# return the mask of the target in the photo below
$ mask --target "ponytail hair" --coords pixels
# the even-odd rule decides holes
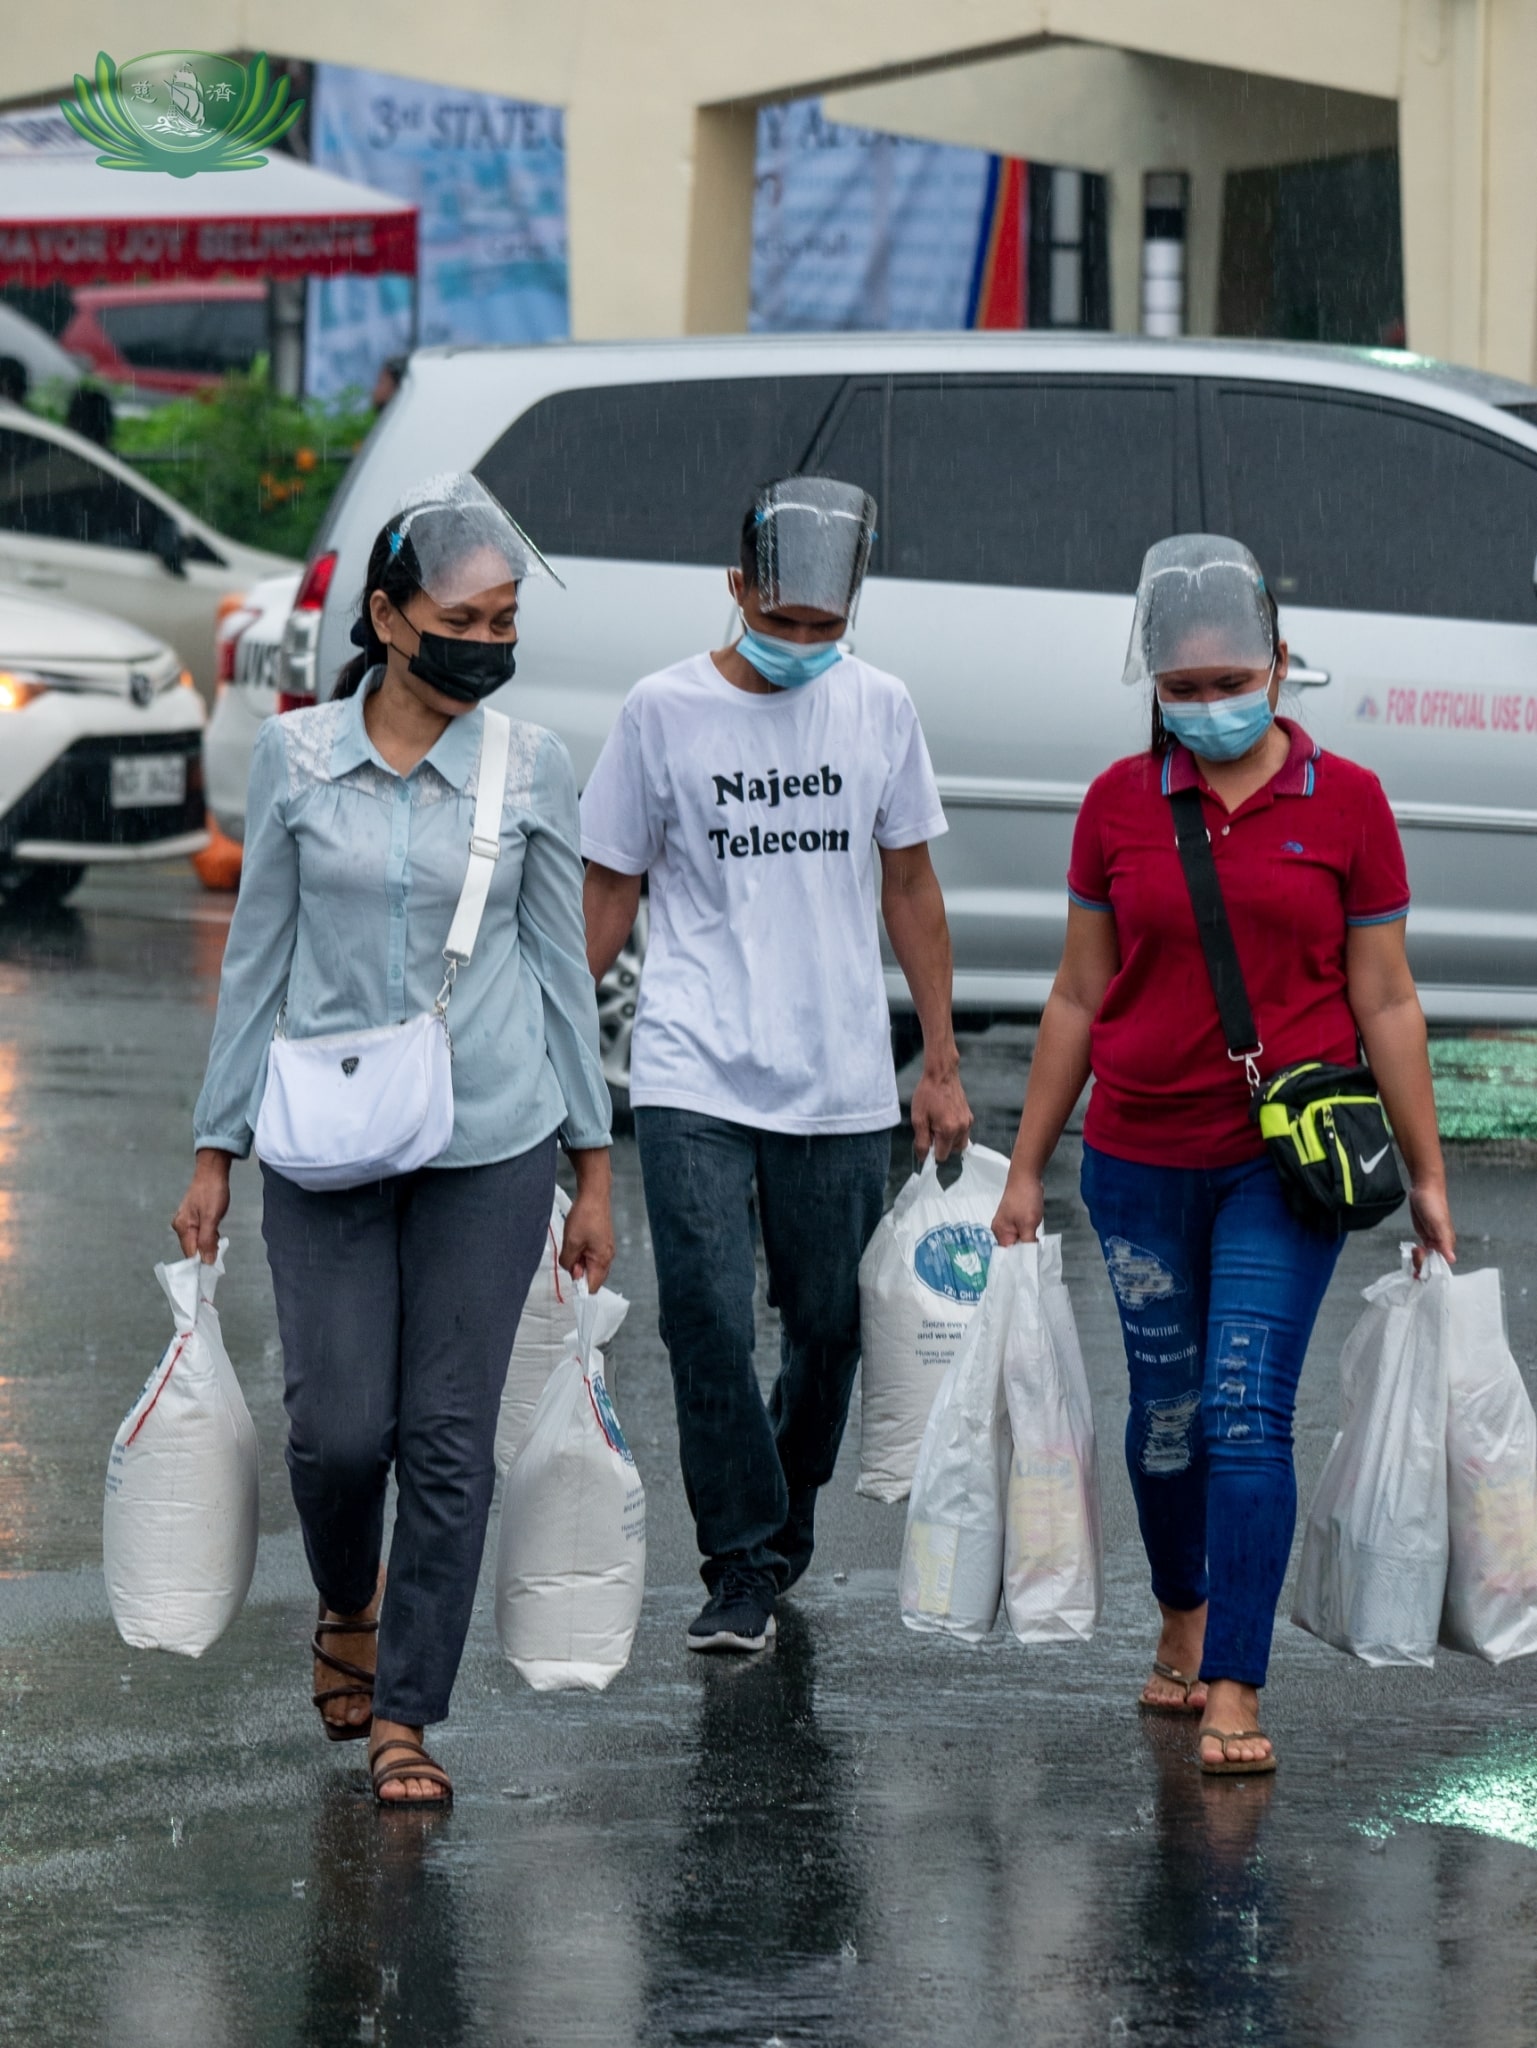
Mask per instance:
[[[1173,739],[1163,719],[1155,681],[1152,689],[1151,706],[1150,751],[1155,757],[1162,757],[1173,746]],[[1278,604],[1269,582],[1263,582],[1262,587],[1270,618],[1273,656],[1278,650],[1280,642]]]
[[[381,591],[398,610],[422,590],[417,559],[409,535],[402,536],[390,522],[378,534],[371,550],[358,618],[354,623],[350,637],[362,651],[347,662],[338,673],[332,697],[340,699],[354,695],[370,669],[385,664],[387,646],[379,639],[373,625],[370,600],[374,591]]]

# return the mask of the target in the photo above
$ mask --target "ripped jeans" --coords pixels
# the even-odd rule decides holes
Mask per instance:
[[[1125,1453],[1156,1599],[1184,1611],[1210,1601],[1201,1676],[1259,1686],[1265,1683],[1274,1617],[1288,1563],[1297,1512],[1291,1427],[1298,1381],[1315,1320],[1339,1255],[1341,1239],[1305,1227],[1289,1212],[1269,1158],[1209,1171],[1129,1162],[1084,1145],[1081,1190],[1103,1250],[1120,1313],[1131,1379]]]

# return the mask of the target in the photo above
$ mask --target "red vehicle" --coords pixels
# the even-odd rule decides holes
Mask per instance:
[[[261,281],[79,286],[73,290],[73,314],[59,341],[67,351],[88,359],[97,377],[169,396],[187,394],[212,384],[229,371],[248,369],[254,357],[270,347],[267,289]]]

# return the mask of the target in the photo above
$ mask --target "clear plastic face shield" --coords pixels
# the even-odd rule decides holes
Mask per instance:
[[[472,474],[452,473],[427,478],[410,493],[388,524],[395,553],[408,546],[420,587],[440,607],[459,605],[510,582],[520,584],[531,576],[561,582],[534,544],[489,491]]]
[[[832,479],[796,475],[765,487],[756,502],[758,598],[765,611],[799,607],[847,620],[852,618],[869,560],[875,531],[876,502],[860,486]]]
[[[1195,669],[1272,670],[1277,646],[1262,573],[1251,552],[1233,539],[1210,535],[1182,535],[1158,543],[1146,553],[1139,581],[1133,624],[1122,680],[1127,685],[1155,683],[1159,676]]]

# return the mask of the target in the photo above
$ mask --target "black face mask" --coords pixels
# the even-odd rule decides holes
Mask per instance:
[[[407,662],[410,672],[439,692],[460,702],[476,704],[510,681],[515,673],[515,647],[513,642],[469,639],[419,632],[419,645]]]

